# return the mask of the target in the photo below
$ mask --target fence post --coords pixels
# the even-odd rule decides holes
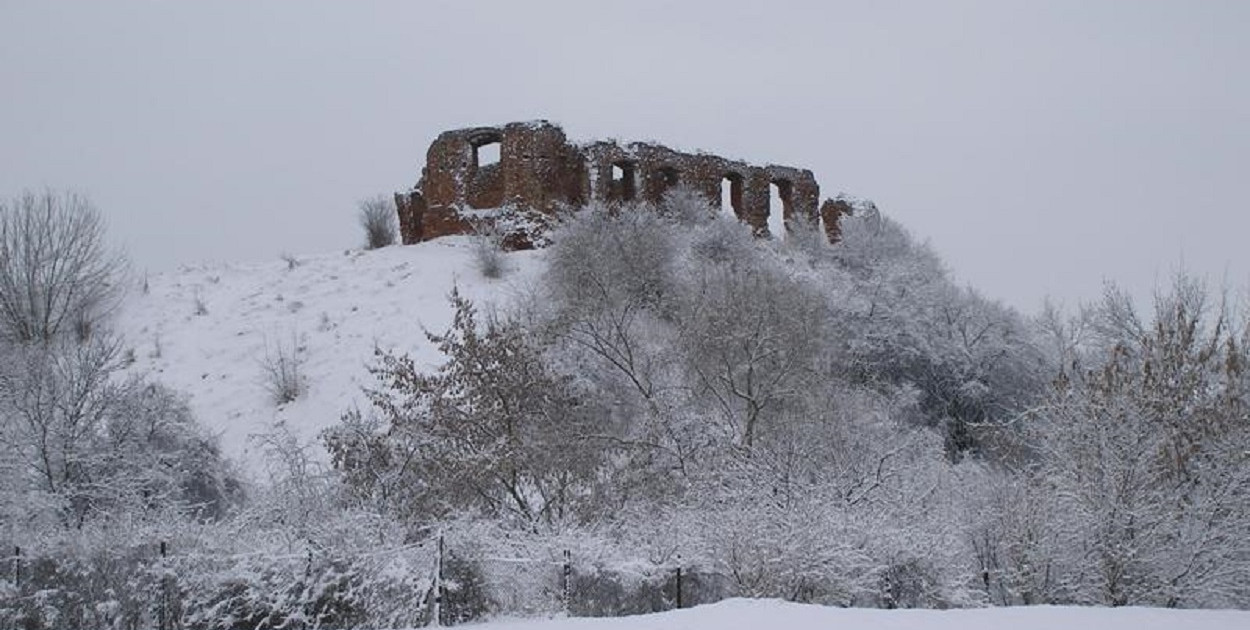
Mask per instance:
[[[564,563],[563,564],[563,571],[562,594],[564,607],[566,615],[569,613],[571,606],[571,600],[570,596],[571,588],[571,551],[566,548],[563,552]]]
[[[14,584],[16,588],[21,588],[21,560],[22,550],[20,546],[15,546],[13,568]]]
[[[682,568],[679,564],[676,568],[676,608],[680,609],[683,607],[682,592]]]
[[[158,626],[160,630],[168,630],[170,627],[168,615],[168,580],[163,571],[160,574],[161,585],[160,592],[160,603],[158,609]],[[163,540],[159,542],[159,555],[162,560],[167,557],[167,542]],[[161,569],[166,569],[163,565]]]
[[[434,575],[433,591],[434,591],[431,626],[435,627],[441,627],[442,581],[444,545],[444,540],[441,528],[438,532],[436,561]]]

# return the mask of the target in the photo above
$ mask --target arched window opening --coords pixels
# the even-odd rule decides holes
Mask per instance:
[[[768,225],[770,235],[774,238],[783,239],[787,232],[787,220],[791,214],[792,184],[786,180],[774,180],[770,186]]]
[[[735,217],[741,219],[741,211],[743,184],[742,177],[731,173],[724,176],[721,181],[721,203],[720,201],[721,212]]]

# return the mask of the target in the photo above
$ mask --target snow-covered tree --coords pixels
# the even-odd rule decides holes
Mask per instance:
[[[120,344],[114,336],[100,332],[83,342],[64,340],[49,344],[11,346],[11,360],[0,367],[0,441],[17,474],[8,480],[31,505],[51,508],[64,525],[76,527],[97,516],[135,516],[151,510],[182,508],[204,516],[220,516],[237,496],[238,488],[216,445],[194,421],[183,399],[162,386],[135,378],[119,378]],[[29,513],[25,518],[38,519],[38,513]]]
[[[475,508],[493,516],[508,517],[523,523],[554,522],[569,516],[597,467],[597,453],[578,446],[582,436],[591,431],[591,414],[567,378],[552,372],[543,361],[542,348],[514,321],[490,317],[480,324],[474,305],[454,291],[450,298],[456,313],[451,329],[444,334],[427,334],[448,360],[432,374],[423,374],[409,356],[379,351],[373,372],[381,384],[368,395],[380,420],[384,438],[373,437],[364,431],[330,431],[326,437],[336,465],[348,475],[349,482],[368,487],[382,475],[407,485],[405,501],[432,509],[427,518],[455,509]],[[408,514],[414,513],[401,499],[396,506]]]
[[[988,450],[986,430],[1003,425],[1037,399],[1053,370],[1039,348],[1034,332],[1019,314],[968,289],[954,285],[936,254],[927,246],[916,242],[902,227],[877,213],[842,218],[843,239],[829,250],[845,277],[833,276],[834,309],[841,349],[839,360],[850,378],[867,382],[879,381],[913,385],[920,390],[927,423],[943,430],[949,455],[956,458],[966,451]]]
[[[1244,606],[1248,594],[1244,578],[1250,566],[1250,459],[1245,450],[1250,441],[1250,359],[1246,324],[1224,301],[1215,302],[1210,292],[1192,278],[1180,276],[1168,292],[1157,295],[1152,321],[1143,322],[1123,293],[1113,288],[1089,316],[1093,333],[1080,360],[1063,372],[1045,404],[1027,422],[1029,443],[1039,457],[1034,479],[1045,488],[1050,535],[1038,543],[1058,546],[1048,550],[1061,599],[1115,605],[1206,606]]]

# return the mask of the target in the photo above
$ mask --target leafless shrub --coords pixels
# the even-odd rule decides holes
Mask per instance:
[[[805,217],[797,216],[786,222],[786,237],[782,243],[783,251],[789,250],[791,252],[804,255],[814,260],[828,258],[830,246],[827,236],[818,221],[814,221]]]
[[[365,232],[367,249],[375,249],[395,244],[397,239],[396,212],[393,201],[385,196],[380,195],[359,201],[359,221]]]
[[[292,254],[288,253],[283,253],[281,256],[282,260],[287,264],[287,270],[291,271],[298,267],[302,263],[297,257]]]
[[[494,224],[482,222],[476,225],[473,240],[473,252],[475,265],[485,278],[495,279],[502,277],[506,270],[503,252],[504,231]]]
[[[304,358],[301,354],[298,335],[292,330],[288,338],[280,338],[272,342],[267,338],[265,344],[265,353],[260,363],[263,384],[277,405],[281,405],[297,400],[307,389],[307,382],[303,370]]]
[[[126,267],[125,256],[105,244],[105,222],[96,208],[84,196],[47,190],[40,193],[26,192],[7,203],[0,202],[0,336],[20,342],[45,342],[73,332],[81,340],[90,335],[93,328],[117,306],[122,293],[122,280]]]
[[[708,199],[696,190],[686,185],[679,184],[665,192],[659,205],[660,212],[681,224],[690,226],[706,224],[716,216],[716,212]]]

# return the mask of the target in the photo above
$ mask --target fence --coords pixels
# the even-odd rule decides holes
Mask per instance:
[[[436,541],[348,554],[308,548],[281,554],[266,552],[223,554],[180,548],[167,540],[88,553],[46,551],[34,554],[16,545],[3,564],[10,569],[0,584],[0,627],[36,630],[67,628],[124,628],[128,630],[232,630],[236,628],[372,628],[453,625],[493,615],[535,615],[610,616],[659,611],[718,600],[734,594],[726,577],[679,566],[657,565],[603,566],[565,550],[554,558],[493,555],[471,547],[445,545],[440,535]]]

